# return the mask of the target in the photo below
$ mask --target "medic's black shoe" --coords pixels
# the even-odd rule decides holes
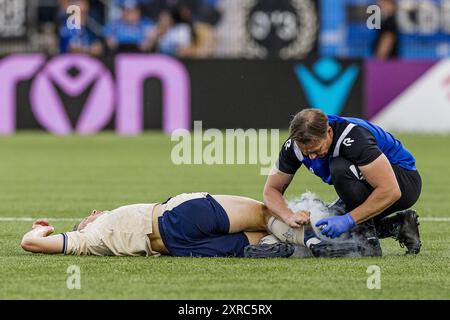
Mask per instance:
[[[409,209],[397,213],[395,216],[383,218],[376,223],[377,234],[379,238],[383,238],[392,237],[398,241],[399,241],[401,247],[406,247],[407,251],[406,254],[419,254],[421,247],[421,243],[419,229],[419,217],[416,211],[411,209]]]

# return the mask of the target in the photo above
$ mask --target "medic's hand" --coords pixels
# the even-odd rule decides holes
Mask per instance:
[[[321,231],[322,234],[333,239],[348,231],[356,225],[354,218],[348,213],[340,216],[334,216],[326,218],[320,220],[316,223],[316,227],[319,227],[323,225],[327,225]]]

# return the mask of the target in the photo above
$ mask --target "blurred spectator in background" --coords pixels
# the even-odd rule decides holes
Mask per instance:
[[[195,37],[193,27],[192,12],[190,8],[183,3],[181,3],[172,7],[167,11],[163,12],[160,16],[159,22],[157,51],[164,54],[173,55],[179,55],[184,50],[190,47]]]
[[[218,8],[221,0],[62,0],[39,0],[38,11],[38,30],[41,36],[39,40],[42,48],[49,54],[57,54],[59,49],[59,53],[84,53],[99,56],[103,54],[105,50],[109,53],[124,52],[154,52],[182,57],[200,58],[213,56],[216,52],[216,34],[215,27],[221,19],[221,13]],[[80,28],[71,28],[67,24],[68,19],[74,12],[67,12],[67,8],[72,5],[79,6],[81,15],[80,19],[81,24]]]
[[[120,4],[121,10],[121,16],[117,21],[112,21],[105,27],[104,34],[108,49],[112,52],[141,52],[149,49],[151,32],[154,28],[154,24],[152,20],[141,15],[140,3],[135,0],[123,0]]]
[[[376,31],[377,33],[373,47],[373,53],[376,58],[381,59],[387,59],[394,58],[398,57],[398,37],[399,33],[397,24],[396,19],[396,12],[397,8],[396,5],[395,0],[378,0],[378,6],[380,7],[382,16],[381,23],[381,29]]]
[[[164,54],[173,55],[181,57],[206,57],[212,55],[215,50],[215,40],[213,26],[220,20],[220,13],[216,8],[217,4],[217,0],[166,0],[163,5],[159,4],[162,11],[159,16],[157,28],[153,34],[150,42],[150,46],[153,50]]]
[[[39,5],[37,9],[37,31],[42,35],[40,39],[42,43],[42,52],[51,55],[57,54],[59,51],[59,47],[58,40],[56,36],[58,28],[57,20],[59,9],[58,0],[39,0]]]
[[[154,21],[158,21],[161,12],[162,12],[167,8],[167,4],[168,0],[140,0],[142,15]]]
[[[221,15],[220,11],[217,8],[218,4],[218,0],[198,0],[198,5],[197,10],[199,11],[194,12],[193,31],[194,38],[189,47],[184,48],[178,52],[178,55],[182,57],[189,57],[202,58],[214,55],[216,46],[216,36],[213,27],[219,22]]]
[[[100,38],[88,25],[89,10],[90,8],[88,0],[60,0],[60,13],[61,15],[59,33],[59,41],[60,53],[83,53],[95,55],[101,55],[103,51],[102,43]],[[67,17],[66,14],[67,8],[71,5],[75,5],[79,6],[81,15],[80,17],[81,27],[78,29],[69,29],[66,24]]]

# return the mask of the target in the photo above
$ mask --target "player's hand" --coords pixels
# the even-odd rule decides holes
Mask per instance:
[[[43,232],[43,236],[46,237],[53,233],[55,230],[53,226],[49,225],[50,226],[46,226],[42,227],[44,228]]]
[[[46,237],[51,234],[55,231],[54,227],[50,225],[48,221],[45,219],[38,219],[33,223],[32,228],[39,236]]]
[[[284,222],[291,227],[296,228],[298,228],[309,223],[310,221],[310,213],[305,211],[298,211],[288,217]]]
[[[44,219],[39,219],[37,220],[33,223],[32,228],[33,229],[40,227],[50,226],[49,225],[49,224],[48,220]]]
[[[324,235],[333,239],[348,231],[356,225],[356,223],[350,213],[344,215],[328,217],[320,220],[316,223],[316,227],[321,227],[319,226],[325,225],[321,232]]]

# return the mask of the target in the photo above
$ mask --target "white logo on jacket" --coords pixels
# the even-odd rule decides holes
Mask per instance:
[[[343,144],[346,146],[351,146],[354,141],[354,140],[351,139],[351,138],[347,138],[343,140]]]
[[[292,142],[290,138],[289,140],[286,141],[285,146],[285,150],[288,150],[290,147]]]

